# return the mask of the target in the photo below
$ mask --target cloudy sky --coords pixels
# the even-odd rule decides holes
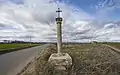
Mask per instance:
[[[31,36],[33,42],[34,41],[43,41],[41,42],[48,41],[56,41],[56,28],[55,17],[57,17],[56,12],[55,12],[59,6],[63,12],[62,12],[61,16],[63,17],[62,33],[64,43],[65,42],[87,42],[92,40],[103,41],[113,41],[120,42],[120,31],[119,33],[120,25],[120,0],[0,0],[0,40],[6,40],[4,39],[15,40],[22,40],[29,41]]]

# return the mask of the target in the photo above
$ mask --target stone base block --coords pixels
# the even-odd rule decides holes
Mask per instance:
[[[72,64],[72,59],[68,53],[64,53],[60,54],[54,53],[53,55],[52,53],[48,61],[55,66],[56,69],[65,70],[66,70],[66,68],[70,67]]]

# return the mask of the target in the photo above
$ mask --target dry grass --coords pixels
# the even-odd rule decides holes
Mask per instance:
[[[120,49],[120,43],[107,43],[107,44],[119,49]]]
[[[16,75],[51,75],[51,72],[54,72],[50,70],[54,70],[50,68],[53,68],[48,62],[49,57],[51,54],[56,52],[56,46],[54,45],[48,45],[44,47],[43,47],[41,51],[33,61],[33,62],[30,63],[19,73]]]
[[[89,44],[85,45],[78,45],[64,46],[63,49],[64,52],[67,52],[72,56],[73,60],[73,64],[72,68],[70,72],[73,72],[68,75],[120,75],[120,67],[119,69],[120,64],[119,64],[118,60],[117,60],[115,55],[113,55],[110,49],[110,48],[99,45],[96,45]]]
[[[120,60],[117,60],[116,55],[115,55],[112,53],[110,48],[100,45],[84,44],[76,45],[70,44],[68,45],[63,45],[63,47],[62,52],[69,53],[73,59],[73,65],[68,70],[67,69],[68,73],[67,75],[120,75],[120,69],[119,65],[120,66],[119,62]],[[47,62],[49,57],[52,53],[56,52],[56,46],[52,45],[51,47],[45,48],[46,49],[42,51],[44,52],[39,53],[41,54],[39,59],[36,59],[35,72],[31,74],[29,73],[23,74],[26,75],[55,75],[55,70],[53,66]]]
[[[35,68],[35,72],[36,70],[35,75],[52,75],[54,71],[54,70],[53,66],[49,63],[48,64],[48,60],[51,54],[56,52],[56,46],[55,45],[51,45],[51,46],[47,48],[44,50],[42,50],[44,51],[39,54],[41,54],[39,59],[37,59],[36,65]]]

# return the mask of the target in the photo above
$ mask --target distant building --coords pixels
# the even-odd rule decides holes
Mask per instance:
[[[97,44],[99,42],[95,41],[90,42],[93,44]]]
[[[4,40],[4,43],[11,43],[11,41],[9,40]]]

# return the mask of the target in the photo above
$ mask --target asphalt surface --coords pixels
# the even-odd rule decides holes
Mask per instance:
[[[49,45],[41,45],[43,46],[39,46],[31,48],[25,49],[18,51],[13,52],[1,55],[0,56],[0,75],[14,75],[21,71],[21,69],[23,69],[28,63],[29,62],[35,57],[35,54],[36,56],[38,52],[42,50],[42,48],[46,47],[47,46]]]

